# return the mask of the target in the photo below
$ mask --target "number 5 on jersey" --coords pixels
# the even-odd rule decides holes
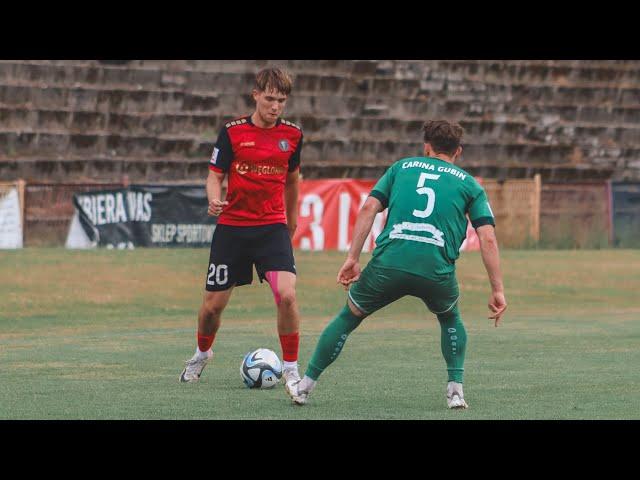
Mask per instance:
[[[413,212],[413,216],[420,218],[425,218],[429,217],[432,213],[434,209],[435,203],[435,193],[433,189],[424,186],[426,180],[439,180],[440,175],[431,174],[427,173],[421,173],[418,181],[417,188],[416,192],[420,195],[427,195],[427,205],[425,209],[421,211],[416,209]]]
[[[225,285],[228,281],[228,266],[225,264],[218,264],[217,269],[215,264],[211,263],[209,267],[209,273],[207,277],[207,285]]]

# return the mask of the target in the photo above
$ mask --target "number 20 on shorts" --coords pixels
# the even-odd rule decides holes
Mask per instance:
[[[211,263],[209,267],[209,273],[207,277],[207,285],[225,285],[228,281],[228,266],[225,264],[219,264],[216,268],[215,264]]]

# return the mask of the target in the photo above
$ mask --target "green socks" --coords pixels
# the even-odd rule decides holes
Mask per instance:
[[[358,317],[352,313],[347,304],[343,309],[324,330],[319,339],[314,352],[309,363],[305,375],[316,381],[321,374],[339,355],[349,334],[360,324],[363,319],[362,317]]]
[[[362,322],[363,318],[355,316],[346,304],[341,312],[329,323],[322,333],[306,370],[305,375],[316,381],[325,369],[337,359],[349,335]],[[448,376],[448,381],[463,383],[465,353],[467,336],[466,331],[460,317],[458,305],[448,312],[437,315],[441,328],[441,350],[447,366]]]
[[[448,376],[448,381],[463,383],[465,353],[467,336],[466,331],[460,317],[458,305],[448,312],[437,315],[441,328],[441,350],[447,366]]]

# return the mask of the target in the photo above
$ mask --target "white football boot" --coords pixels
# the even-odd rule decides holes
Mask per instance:
[[[207,357],[200,357],[197,353],[190,359],[185,362],[185,367],[181,374],[179,378],[180,382],[198,382],[200,378],[202,372],[204,368],[213,355],[212,349],[207,351]]]
[[[447,399],[447,404],[449,409],[464,409],[468,408],[468,405],[464,399],[463,388],[462,383],[452,382],[448,382],[447,387],[447,391],[446,395]]]
[[[292,385],[300,381],[301,379],[298,371],[297,368],[293,368],[289,369],[285,369],[284,368],[282,378],[283,378],[285,385],[285,389],[287,385]]]
[[[307,383],[307,387],[303,389],[302,386],[303,380],[298,380],[297,382],[289,384],[290,383],[285,383],[285,389],[288,394],[292,400],[296,405],[303,405],[307,403],[308,397],[315,386],[315,382]]]

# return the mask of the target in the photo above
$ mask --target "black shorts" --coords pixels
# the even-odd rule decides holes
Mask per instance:
[[[244,227],[224,225],[218,224],[215,229],[212,240],[208,268],[205,284],[206,291],[223,291],[235,286],[251,284],[253,280],[253,266],[254,263],[261,283],[265,278],[265,273],[269,271],[286,271],[296,273],[292,246],[288,230],[285,224],[275,224]]]

